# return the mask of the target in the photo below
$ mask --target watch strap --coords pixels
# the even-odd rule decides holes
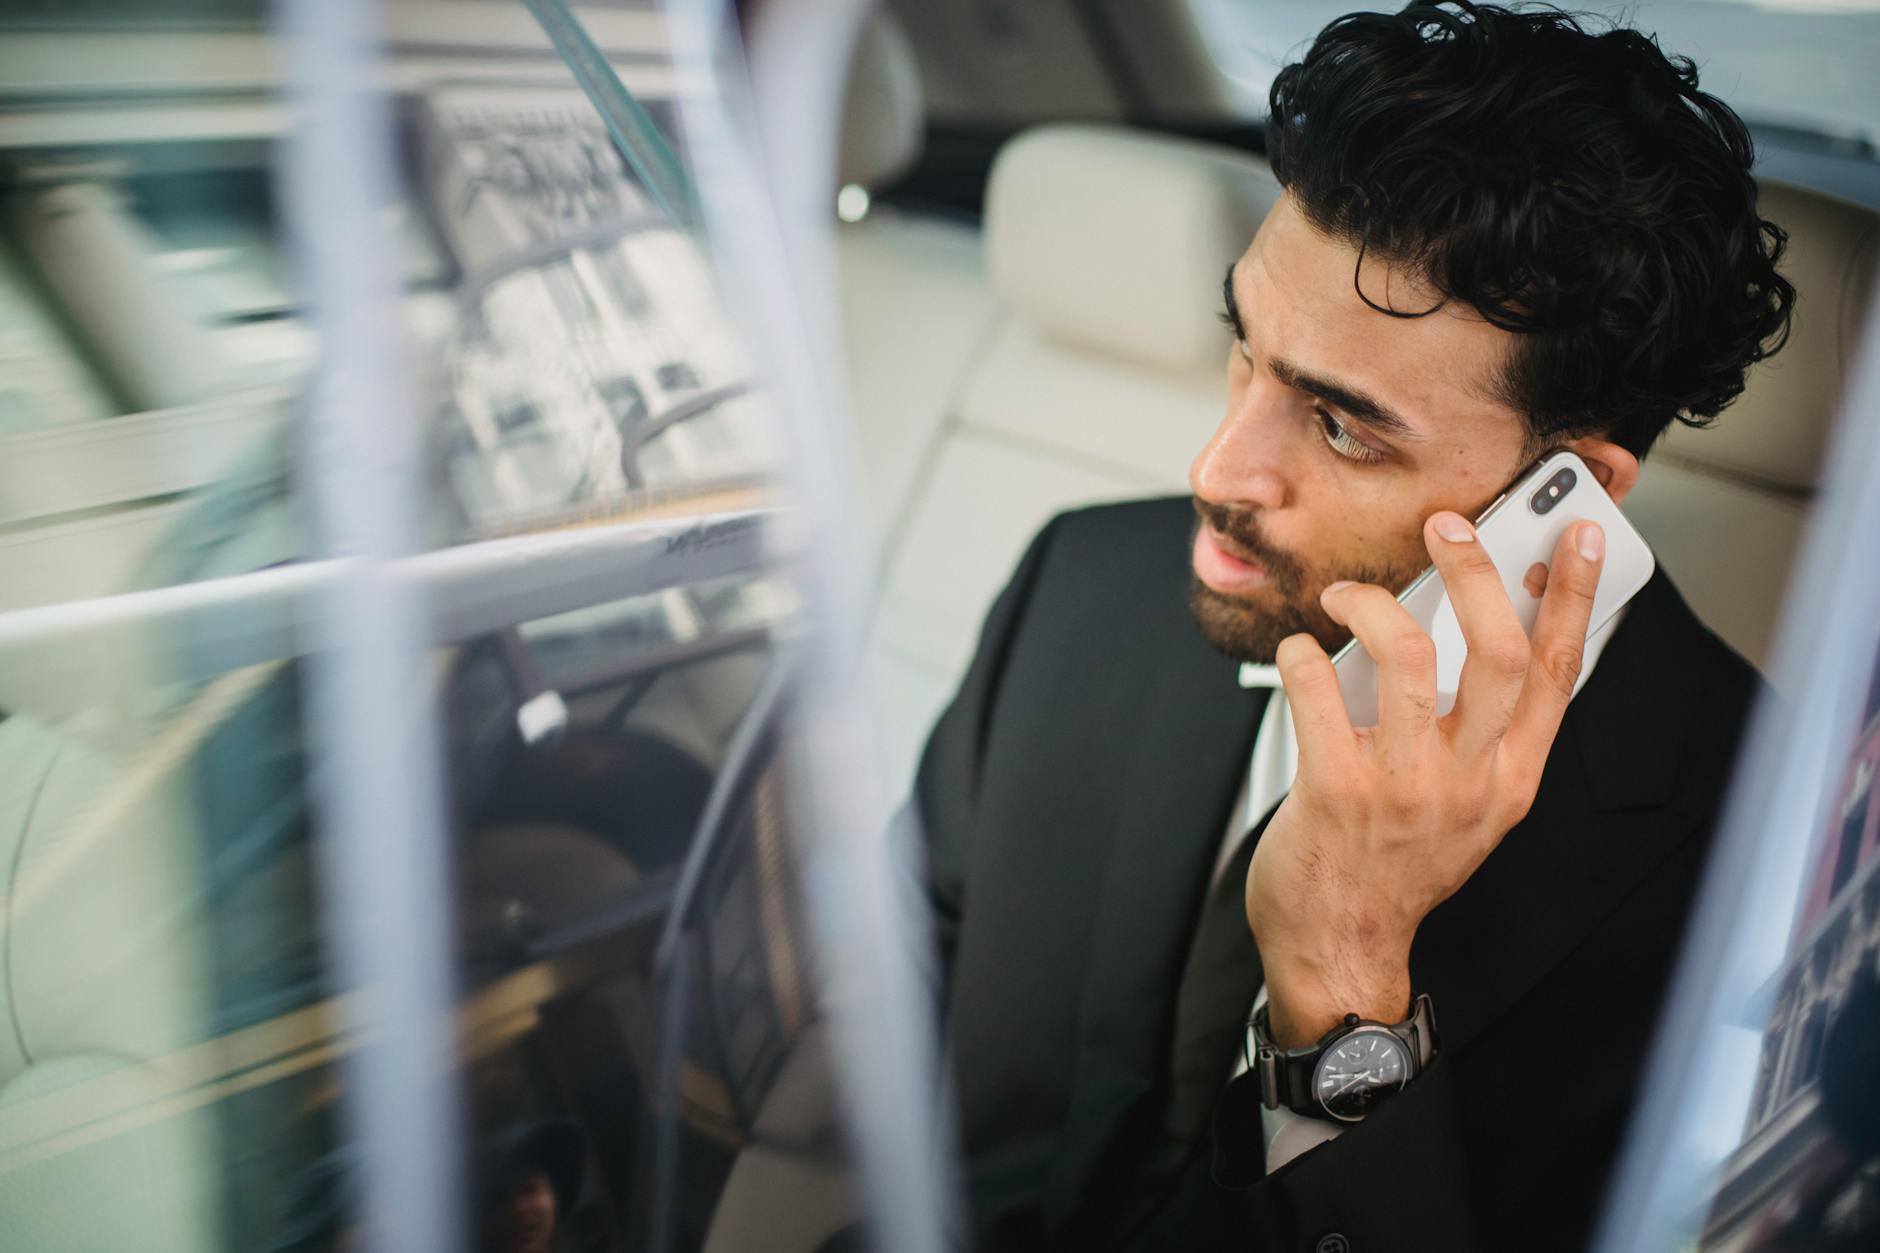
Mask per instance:
[[[1405,1083],[1420,1075],[1434,1059],[1437,1043],[1432,1000],[1427,993],[1414,997],[1409,1017],[1397,1024],[1383,1024],[1350,1015],[1313,1044],[1285,1050],[1273,1040],[1268,1023],[1268,1006],[1263,1004],[1251,1020],[1248,1031],[1249,1065],[1257,1077],[1262,1103],[1269,1108],[1287,1108],[1307,1117],[1326,1117],[1312,1089],[1312,1079],[1322,1054],[1358,1027],[1383,1027],[1404,1042],[1415,1066]]]

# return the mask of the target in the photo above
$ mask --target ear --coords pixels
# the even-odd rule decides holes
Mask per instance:
[[[1563,447],[1579,456],[1593,472],[1597,480],[1615,503],[1621,503],[1636,484],[1640,471],[1639,459],[1628,450],[1600,436],[1586,435],[1567,441]]]

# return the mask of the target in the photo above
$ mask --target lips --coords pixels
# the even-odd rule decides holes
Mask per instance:
[[[1207,531],[1209,539],[1222,553],[1243,565],[1264,569],[1264,564],[1243,546],[1230,537],[1217,531],[1210,527]]]
[[[1197,529],[1192,556],[1192,563],[1196,574],[1205,585],[1218,592],[1229,595],[1242,594],[1271,584],[1272,576],[1266,567],[1237,551],[1231,540],[1221,536],[1209,525],[1204,524]]]

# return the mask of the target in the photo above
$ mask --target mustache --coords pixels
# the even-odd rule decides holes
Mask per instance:
[[[1195,497],[1193,503],[1200,521],[1228,540],[1267,569],[1280,589],[1290,594],[1295,593],[1304,582],[1304,567],[1296,558],[1268,543],[1260,533],[1255,515],[1250,511],[1232,509]]]

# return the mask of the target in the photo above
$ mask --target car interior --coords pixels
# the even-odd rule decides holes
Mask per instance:
[[[905,796],[922,743],[970,660],[982,619],[1030,537],[1060,510],[1186,490],[1187,467],[1222,417],[1228,339],[1217,318],[1220,278],[1283,192],[1259,150],[1260,89],[1226,71],[1212,4],[1132,5],[1122,0],[895,0],[872,8],[849,70],[831,211],[849,450],[870,590],[866,659],[889,797]],[[781,638],[798,607],[780,581],[729,566],[712,577],[478,621],[449,641],[427,683],[446,714],[466,1088],[478,1126],[580,1116],[591,1175],[577,1247],[816,1250],[861,1216],[828,1051],[810,998],[803,901],[778,770],[775,707],[792,678]],[[299,664],[287,657],[174,678],[175,640],[87,652],[61,672],[36,669],[0,622],[0,944],[0,1246],[83,1249],[319,1248],[283,1236],[308,1178],[328,1211],[348,1204],[337,1101],[348,1019],[323,962]],[[0,609],[27,614],[136,591],[138,613],[184,585],[238,575],[289,578],[307,552],[284,449],[315,338],[294,293],[266,162],[282,125],[253,67],[211,88],[252,104],[196,169],[173,146],[125,180],[106,166],[48,166],[114,99],[89,72],[52,62],[30,86],[32,41],[0,31],[0,161],[9,213],[0,243],[0,347],[18,357],[17,395],[60,396],[70,422],[33,427],[0,382]],[[435,452],[454,539],[563,538],[606,521],[680,520],[774,504],[763,413],[715,326],[706,265],[669,221],[616,187],[633,181],[519,3],[490,47],[453,46],[454,5],[392,3],[400,134],[432,190],[395,207],[409,332],[442,362]],[[1672,427],[1624,507],[1699,616],[1752,663],[1767,665],[1880,266],[1880,162],[1871,143],[1776,120],[1763,125],[1762,211],[1790,234],[1784,270],[1800,292],[1791,341],[1709,431]],[[624,83],[676,146],[656,14],[628,2],[581,8]],[[539,227],[505,217],[524,149],[566,139],[556,167],[576,186]],[[505,329],[564,316],[593,330],[555,345],[582,359],[582,396],[544,399],[535,348]],[[576,410],[602,415],[605,492],[557,444]],[[143,277],[106,303],[57,299],[90,280],[43,257]],[[268,41],[252,14],[214,33],[216,56],[259,65]],[[228,267],[179,303],[175,285],[206,257]],[[1300,1],[1274,10],[1308,31],[1339,10]],[[494,186],[480,217],[438,211]],[[125,46],[92,47],[121,72]],[[556,511],[529,492],[552,480]]]
[[[877,8],[853,69],[845,123],[846,178],[872,191],[869,215],[839,227],[840,286],[860,487],[880,547],[872,641],[896,761],[908,778],[922,737],[965,669],[984,613],[1032,534],[1057,511],[1132,496],[1186,493],[1186,469],[1222,417],[1226,337],[1213,317],[1222,268],[1239,255],[1280,190],[1256,150],[1106,118],[1102,96],[1069,94],[1073,73],[1020,87],[1008,72],[989,95],[1012,131],[994,150],[977,221],[893,182],[918,163],[921,137],[965,107],[948,73],[967,74],[957,47],[940,39],[907,45],[949,19]],[[1623,508],[1700,617],[1752,663],[1766,664],[1788,572],[1802,535],[1880,256],[1880,204],[1791,181],[1763,180],[1762,211],[1791,234],[1784,270],[1800,293],[1789,346],[1753,371],[1744,394],[1709,430],[1672,425]],[[1057,30],[1041,15],[1025,36],[1043,42]],[[1067,91],[1051,113],[1038,100],[1050,85]],[[1067,21],[1079,5],[1043,5]]]

